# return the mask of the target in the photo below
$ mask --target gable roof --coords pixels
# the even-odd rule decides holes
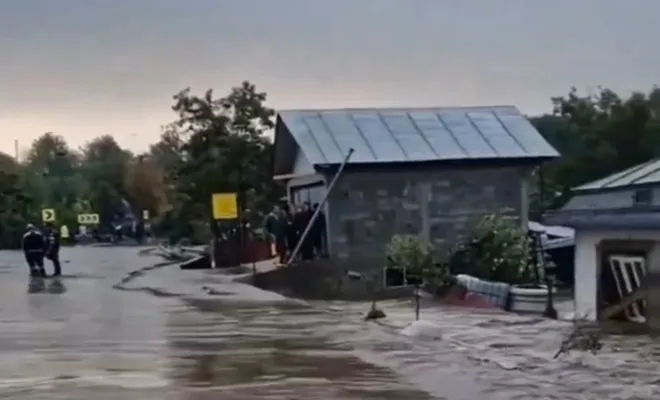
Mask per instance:
[[[285,110],[278,113],[275,132],[276,150],[276,171],[279,158],[285,157],[281,153],[291,149],[290,144],[278,146],[279,136],[290,135],[312,165],[340,164],[351,147],[355,150],[349,162],[354,164],[441,161],[471,159],[551,159],[559,156],[558,152],[548,143],[517,108],[512,106],[494,107],[428,108],[306,110]]]
[[[660,159],[653,159],[644,163],[616,173],[589,183],[586,183],[571,190],[574,192],[613,189],[656,183],[660,183]]]

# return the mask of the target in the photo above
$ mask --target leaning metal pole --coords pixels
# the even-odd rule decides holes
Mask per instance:
[[[354,151],[354,149],[350,148],[347,154],[334,177],[328,186],[323,200],[319,204],[299,239],[297,244],[286,263],[285,266],[289,266],[295,258],[299,252],[305,239],[310,232],[313,225],[327,201],[328,198],[334,186],[343,172],[348,162]]]

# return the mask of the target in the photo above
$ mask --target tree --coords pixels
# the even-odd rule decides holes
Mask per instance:
[[[133,206],[133,210],[136,215],[140,215],[145,210],[149,212],[149,215],[158,215],[165,210],[167,203],[164,179],[164,173],[161,167],[152,158],[145,156],[139,156],[129,162],[124,179],[124,183],[127,196],[130,202]]]
[[[258,91],[254,85],[244,81],[240,86],[234,87],[226,97],[215,98],[212,90],[208,90],[201,96],[194,95],[188,87],[175,95],[173,109],[178,114],[178,119],[166,127],[160,142],[151,148],[151,153],[164,167],[176,193],[170,196],[174,204],[169,217],[179,219],[181,226],[192,221],[211,221],[210,200],[214,192],[236,192],[241,209],[266,210],[270,202],[278,198],[278,191],[270,176],[270,164],[272,157],[272,142],[263,134],[273,126],[274,111],[265,106],[266,94]]]
[[[20,239],[29,217],[31,213],[32,199],[24,193],[20,176],[21,172],[21,166],[11,157],[4,153],[0,153],[0,248],[17,248],[20,244]]]
[[[5,153],[0,152],[0,171],[7,173],[14,173],[18,171],[20,167],[17,161],[12,157]]]
[[[112,136],[104,135],[94,139],[82,149],[82,161],[81,166],[82,172],[88,184],[88,193],[85,197],[89,202],[94,213],[99,213],[102,225],[107,225],[122,217],[118,214],[122,204],[122,200],[128,196],[125,187],[125,178],[128,166],[132,156],[129,152],[121,148]]]
[[[593,94],[581,96],[574,87],[567,95],[552,98],[553,113],[533,118],[532,122],[540,132],[563,155],[560,159],[543,168],[545,185],[543,208],[552,208],[561,206],[570,196],[570,189],[581,184],[586,183],[646,161],[658,155],[660,148],[660,92],[658,88],[654,88],[647,94],[637,92],[624,99],[610,89],[602,88]]]
[[[79,154],[70,148],[64,138],[58,135],[48,132],[34,140],[27,155],[25,164],[21,174],[22,190],[30,196],[37,208],[50,208],[55,209],[59,223],[71,224],[75,222],[75,214],[72,209],[85,190],[85,183],[80,174],[79,167],[80,160]]]

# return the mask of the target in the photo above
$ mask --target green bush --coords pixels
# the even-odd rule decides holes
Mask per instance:
[[[446,265],[437,264],[435,261],[435,252],[431,244],[419,237],[414,235],[396,235],[392,237],[387,249],[387,255],[390,263],[394,266],[405,269],[407,275],[417,277],[424,283],[432,284],[442,286],[451,281],[451,275]]]
[[[484,217],[477,227],[472,237],[468,242],[459,244],[455,250],[450,254],[449,263],[452,272],[466,274],[482,279],[509,283],[513,284],[528,283],[533,279],[533,267],[530,263],[530,246],[528,237],[518,222],[499,215],[494,214]]]

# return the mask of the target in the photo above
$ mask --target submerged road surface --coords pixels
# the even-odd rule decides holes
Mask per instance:
[[[6,399],[189,399],[277,399],[281,400],[348,399],[418,400],[431,399],[654,399],[660,398],[657,352],[647,338],[630,351],[625,349],[627,342],[620,338],[609,343],[610,354],[596,356],[574,355],[551,360],[567,324],[500,314],[467,315],[463,310],[424,310],[431,331],[411,337],[400,334],[413,315],[409,303],[388,303],[383,305],[390,317],[381,325],[363,323],[360,318],[368,305],[319,302],[311,304],[288,299],[244,285],[211,271],[182,271],[175,267],[165,267],[136,274],[132,272],[162,261],[158,258],[140,257],[134,248],[78,248],[63,249],[64,275],[61,280],[47,279],[43,285],[29,281],[20,252],[0,252],[0,399]]]

